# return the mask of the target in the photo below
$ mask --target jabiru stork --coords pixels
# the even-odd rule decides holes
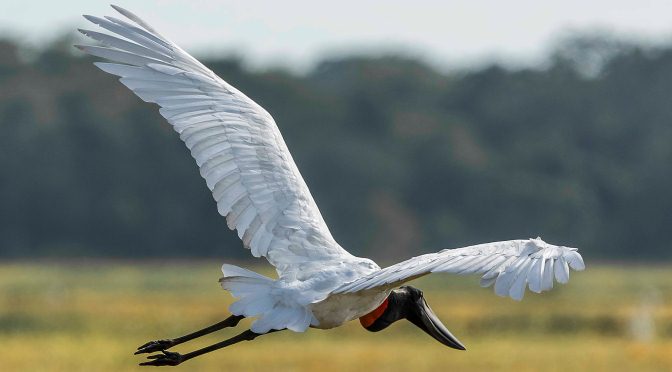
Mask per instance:
[[[131,12],[113,5],[114,9],[126,18],[83,16],[88,20],[113,34],[79,29],[82,33],[104,46],[76,46],[87,53],[113,62],[94,64],[104,71],[120,77],[120,81],[144,101],[158,104],[162,116],[170,123],[189,149],[216,202],[219,213],[225,217],[229,228],[236,230],[244,245],[256,257],[265,257],[278,273],[276,280],[242,268],[226,264],[222,266],[221,286],[239,300],[229,307],[232,316],[216,324],[185,336],[148,342],[137,348],[136,354],[158,352],[139,365],[148,366],[176,365],[197,356],[269,333],[286,329],[304,333],[308,328],[331,329],[358,318],[365,329],[376,332],[401,319],[406,319],[446,346],[462,350],[466,348],[441,322],[429,306],[420,290],[403,284],[409,281],[433,273],[482,274],[481,286],[493,286],[496,294],[521,300],[527,287],[535,293],[551,289],[555,280],[565,284],[569,277],[569,269],[584,270],[584,262],[576,249],[548,244],[540,239],[510,240],[477,245],[418,256],[383,269],[370,259],[357,257],[346,251],[334,240],[271,115],[264,109]],[[171,347],[223,328],[234,327],[245,317],[256,318],[249,329],[225,341],[185,354],[168,351]]]

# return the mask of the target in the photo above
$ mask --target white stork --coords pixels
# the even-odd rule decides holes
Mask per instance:
[[[239,300],[228,308],[233,315],[219,323],[182,337],[148,342],[137,349],[136,354],[159,352],[140,365],[177,365],[196,356],[268,333],[286,329],[301,333],[309,328],[330,329],[357,318],[368,331],[380,331],[399,319],[407,319],[440,342],[450,347],[464,350],[464,346],[446,329],[427,304],[420,290],[402,284],[431,273],[482,274],[481,286],[494,285],[495,294],[521,300],[527,286],[533,293],[552,289],[554,279],[561,283],[568,282],[569,269],[582,270],[585,264],[576,249],[548,244],[540,239],[514,240],[483,244],[422,255],[382,269],[370,259],[353,256],[334,240],[273,119],[268,112],[132,13],[117,6],[112,7],[127,18],[83,16],[88,20],[115,35],[86,30],[79,30],[104,46],[76,46],[87,53],[114,62],[94,64],[102,70],[120,77],[120,81],[142,99],[159,105],[161,114],[173,127],[190,150],[216,202],[219,213],[225,217],[229,228],[235,230],[254,257],[264,257],[276,268],[279,278],[275,280],[242,268],[226,264],[222,266],[221,286]],[[185,354],[166,351],[171,347],[223,328],[235,326],[244,317],[256,318],[250,329],[222,342]]]

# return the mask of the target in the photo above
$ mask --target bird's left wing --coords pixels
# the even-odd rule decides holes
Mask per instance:
[[[415,257],[375,272],[352,282],[343,285],[335,290],[333,294],[353,292],[376,288],[395,288],[403,283],[431,273],[442,272],[462,274],[482,273],[481,286],[486,287],[494,284],[495,292],[501,296],[509,296],[517,300],[522,300],[526,287],[537,293],[549,290],[553,287],[554,279],[563,284],[569,280],[569,268],[579,271],[585,268],[583,260],[577,249],[552,245],[538,239],[504,241],[483,244],[457,249],[446,249],[439,252]]]
[[[291,156],[276,124],[268,112],[132,13],[117,6],[112,6],[128,20],[109,17],[84,16],[91,22],[112,33],[108,34],[87,30],[79,30],[85,35],[100,42],[105,46],[77,46],[87,53],[110,60],[116,63],[95,63],[103,71],[119,76],[121,82],[142,99],[160,105],[160,112],[180,135],[195,159],[202,175],[216,200],[219,213],[226,217],[229,228],[236,229],[245,247],[250,249],[255,257],[265,256],[281,276],[296,275],[303,263],[331,259],[335,257],[352,256],[334,240]]]

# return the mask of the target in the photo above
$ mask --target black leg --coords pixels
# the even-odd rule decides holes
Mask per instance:
[[[140,366],[175,366],[185,361],[206,353],[207,353],[244,341],[250,341],[263,334],[254,333],[250,329],[238,335],[223,341],[183,355],[178,353],[162,350],[162,354],[155,354],[147,357],[151,361],[140,363]],[[265,334],[276,332],[276,330],[271,330]]]
[[[166,350],[174,346],[199,337],[206,335],[224,328],[234,327],[245,317],[233,315],[226,319],[203,329],[197,331],[183,336],[172,339],[167,339],[152,341],[146,343],[137,348],[137,351],[133,354],[149,353]]]

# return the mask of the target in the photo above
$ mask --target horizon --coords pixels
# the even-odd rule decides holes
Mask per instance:
[[[346,5],[316,7],[305,1],[288,2],[282,9],[272,9],[262,1],[256,0],[243,4],[227,1],[208,2],[160,1],[140,1],[118,1],[119,5],[135,13],[190,53],[204,59],[225,55],[239,57],[247,67],[258,70],[280,68],[301,73],[311,70],[321,61],[339,57],[395,55],[422,60],[443,71],[470,69],[496,64],[517,68],[543,66],[554,49],[564,41],[578,35],[601,35],[643,45],[669,44],[672,39],[672,3],[653,1],[644,6],[634,1],[600,1],[589,4],[574,2],[559,4],[538,4],[525,0],[505,4],[489,1],[479,4],[460,2],[448,5],[433,0],[424,0],[414,6],[401,3],[386,3],[382,10],[376,2],[356,3],[358,12],[352,12],[354,2],[339,3]],[[116,14],[107,1],[75,1],[59,4],[38,0],[36,7],[45,11],[36,13],[12,2],[0,17],[0,30],[5,38],[29,46],[42,47],[81,27],[93,29],[80,15],[87,14],[102,16]]]

